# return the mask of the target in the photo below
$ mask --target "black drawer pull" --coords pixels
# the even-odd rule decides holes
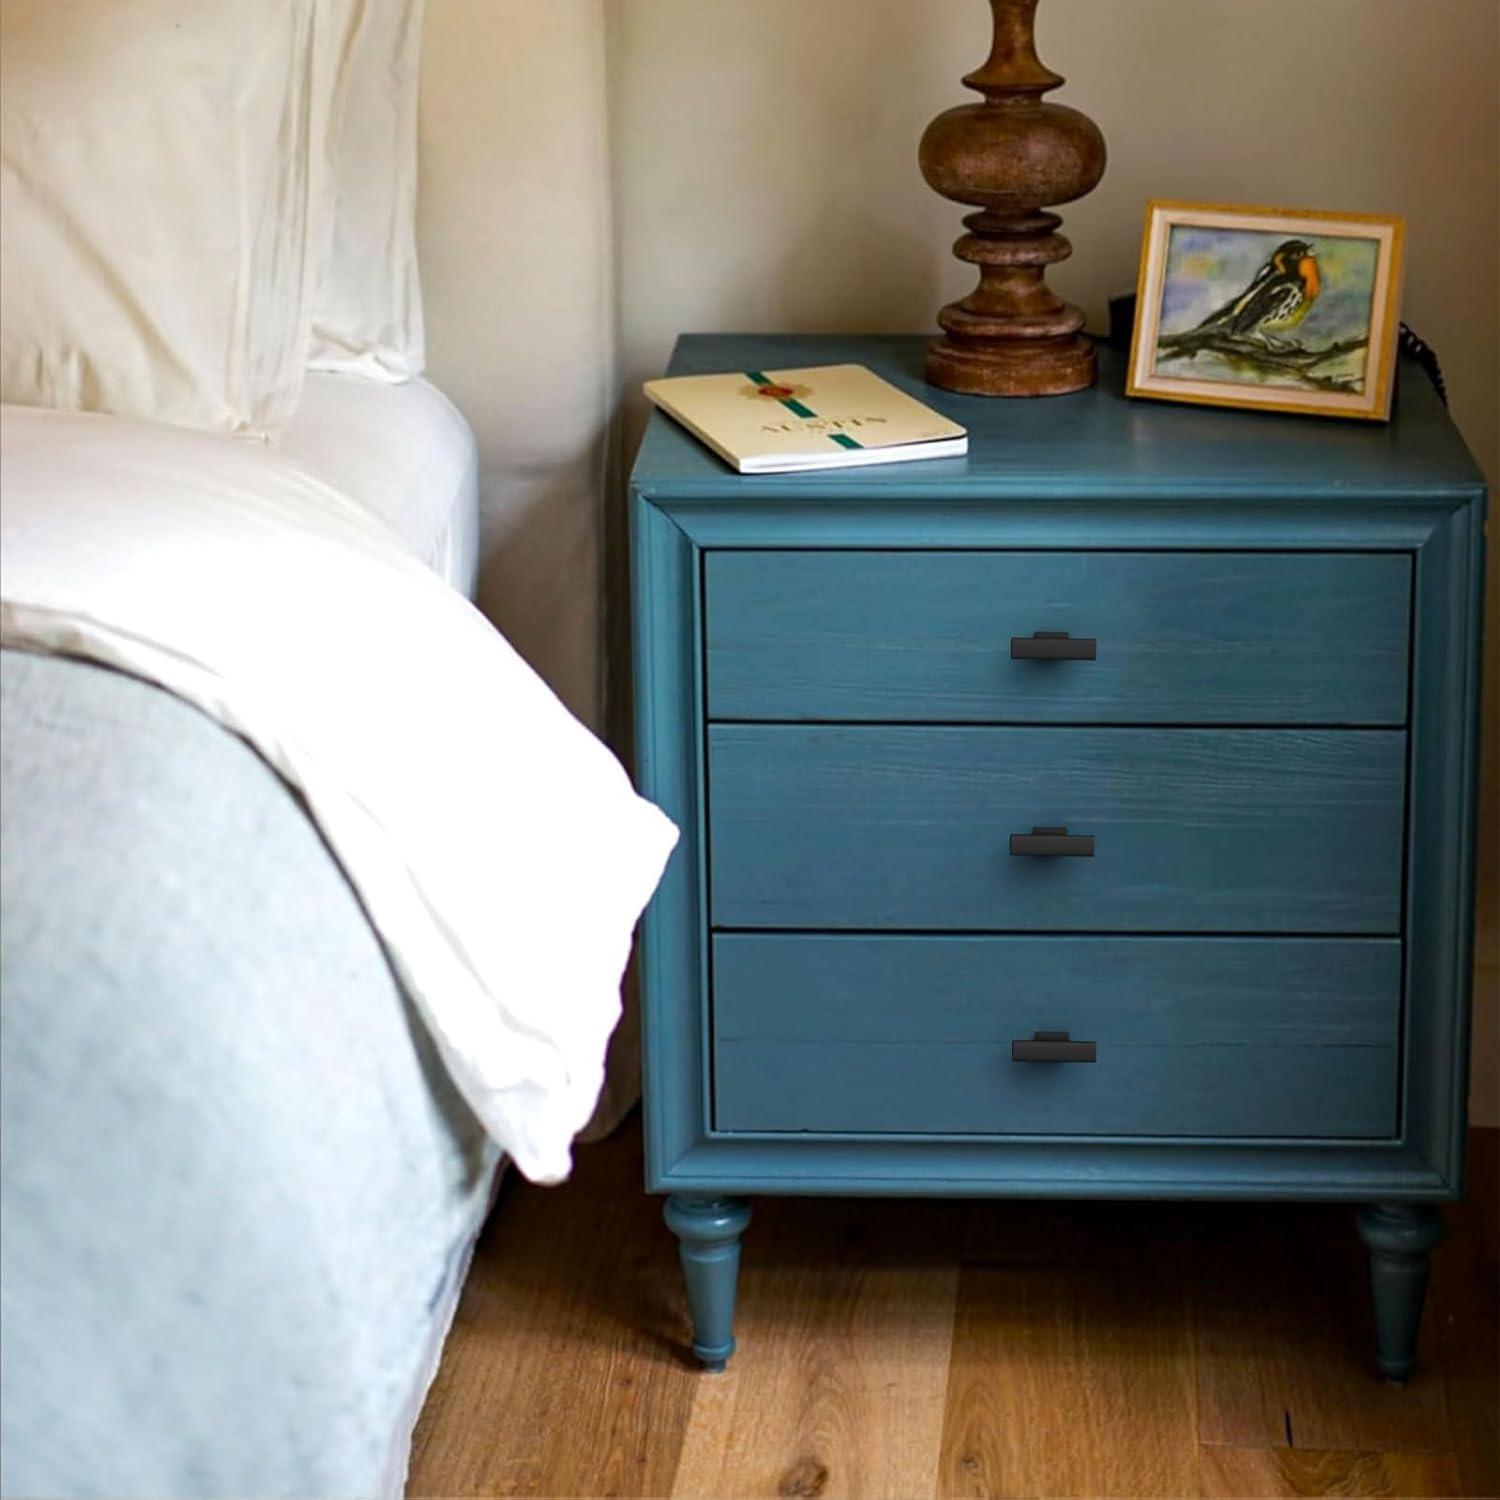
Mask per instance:
[[[1012,637],[1010,643],[1011,659],[1051,661],[1067,660],[1090,661],[1097,659],[1097,641],[1093,638],[1072,638],[1068,632],[1047,632],[1037,631],[1030,637]]]
[[[1095,839],[1093,835],[1070,835],[1066,826],[1058,827],[1034,827],[1030,834],[1011,834],[1009,840],[1009,853],[1014,856],[1051,857],[1093,857],[1095,852]]]
[[[1031,1040],[1012,1040],[1011,1057],[1014,1062],[1093,1063],[1097,1060],[1097,1044],[1093,1041],[1072,1041],[1068,1032],[1036,1031]]]

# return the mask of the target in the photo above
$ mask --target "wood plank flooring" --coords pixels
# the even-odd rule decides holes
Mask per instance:
[[[688,1329],[672,1240],[641,1183],[639,1120],[611,1140],[580,1151],[574,1181],[556,1190],[510,1181],[482,1240],[437,1381],[416,1432],[410,1496],[890,1497],[1426,1495],[1500,1497],[1500,1270],[1500,1132],[1472,1133],[1469,1202],[1446,1212],[1448,1239],[1435,1255],[1420,1371],[1405,1388],[1385,1384],[1373,1372],[1364,1264],[1349,1209],[1318,1206],[1066,1204],[760,1199],[745,1240],[736,1355],[725,1376],[699,1376],[687,1352]]]

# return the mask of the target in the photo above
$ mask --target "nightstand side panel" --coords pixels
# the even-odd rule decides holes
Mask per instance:
[[[1406,895],[1405,1072],[1405,1137],[1458,1194],[1462,1183],[1469,1072],[1470,1006],[1473,978],[1474,891],[1480,762],[1480,680],[1483,640],[1486,494],[1479,490],[1436,525],[1417,553],[1413,611],[1412,725],[1409,776]]]
[[[641,791],[673,818],[681,835],[656,894],[642,919],[639,950],[643,1015],[642,1057],[647,1186],[658,1191],[669,1167],[706,1136],[709,1066],[706,1002],[708,981],[705,781],[702,750],[700,552],[688,536],[637,489],[631,494],[634,663],[636,700],[636,775]]]

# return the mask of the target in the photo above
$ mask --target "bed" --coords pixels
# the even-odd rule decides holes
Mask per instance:
[[[410,536],[279,454],[121,419],[5,409],[3,695],[3,1001],[0,1005],[0,1296],[5,1494],[324,1495],[398,1493],[408,1444],[507,1138],[531,1176],[556,1181],[597,1096],[630,931],[671,840],[613,763],[431,565],[437,558],[464,575],[470,489],[384,495]],[[179,612],[252,623],[180,655],[161,601],[177,584],[176,547],[190,548],[192,579]],[[387,779],[329,786],[343,733],[386,740]],[[447,853],[403,833],[401,819],[450,824],[474,820]],[[321,725],[297,698],[332,683],[339,697]],[[295,653],[308,653],[303,687],[269,704]],[[350,814],[386,799],[380,848]],[[451,971],[455,953],[491,974],[465,994]],[[581,940],[592,972],[549,974]],[[499,710],[442,687],[445,664],[463,689],[497,694]],[[208,494],[227,494],[227,519],[204,520]],[[498,1029],[484,995],[511,1007]],[[430,695],[411,678],[431,663]]]
[[[395,385],[335,373],[309,372],[300,403],[277,445],[281,453],[352,497],[388,523],[420,559],[461,592],[472,597],[477,583],[479,548],[478,458],[472,429],[450,399],[429,380],[420,377]]]
[[[391,267],[397,310],[363,343],[332,315],[295,345],[295,393],[228,382],[211,338],[144,382],[141,362],[18,357],[21,337],[51,338],[78,307],[123,287],[131,300],[120,341],[151,313],[146,282],[71,264],[50,324],[28,332],[29,303],[67,243],[16,248],[48,206],[5,199],[6,286],[0,780],[0,1488],[6,1496],[363,1496],[401,1492],[410,1437],[504,1159],[538,1182],[561,1181],[600,1092],[632,930],[675,841],[675,829],[632,790],[620,766],[470,603],[481,568],[483,487],[508,482],[448,398],[424,376],[409,264]],[[130,0],[135,14],[174,27],[172,46],[198,46],[215,26],[251,24],[259,82],[276,81],[336,0],[207,0],[189,14],[168,0]],[[31,102],[6,73],[6,194],[58,178],[13,169],[14,125]],[[53,26],[48,0],[6,0],[6,68],[27,49],[11,28]],[[415,0],[349,7],[410,33]],[[238,337],[245,303],[216,311],[206,284],[193,336],[215,315]],[[266,106],[283,127],[309,113],[279,92]],[[77,0],[107,32],[118,0]],[[108,216],[109,254],[132,233]],[[266,201],[301,203],[295,183]],[[260,373],[290,368],[261,351]],[[552,606],[577,580],[554,579]]]
[[[4,993],[0,1027],[0,1216],[2,1220],[4,1483],[5,1494],[136,1494],[209,1493],[398,1493],[409,1435],[452,1314],[473,1240],[488,1205],[501,1155],[449,1081],[353,893],[291,790],[250,747],[187,703],[141,679],[77,657],[0,650]],[[476,515],[472,434],[446,398],[425,380],[392,387],[327,373],[312,376],[281,450],[385,519],[415,553],[457,587],[472,588]],[[226,943],[223,916],[252,892],[255,917]],[[318,1391],[338,1393],[337,1409],[319,1410]],[[83,1252],[104,1271],[74,1274]],[[332,1276],[340,1285],[333,1301],[317,1295]],[[296,1149],[320,1137],[330,1150]]]

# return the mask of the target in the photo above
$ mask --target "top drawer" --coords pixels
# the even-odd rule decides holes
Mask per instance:
[[[1397,726],[1405,721],[1411,567],[1408,555],[1383,553],[709,551],[705,558],[708,716],[719,720]],[[1044,652],[1087,649],[1093,643],[1092,659],[1046,659]],[[1038,632],[1068,633],[1069,643],[1031,643]]]

